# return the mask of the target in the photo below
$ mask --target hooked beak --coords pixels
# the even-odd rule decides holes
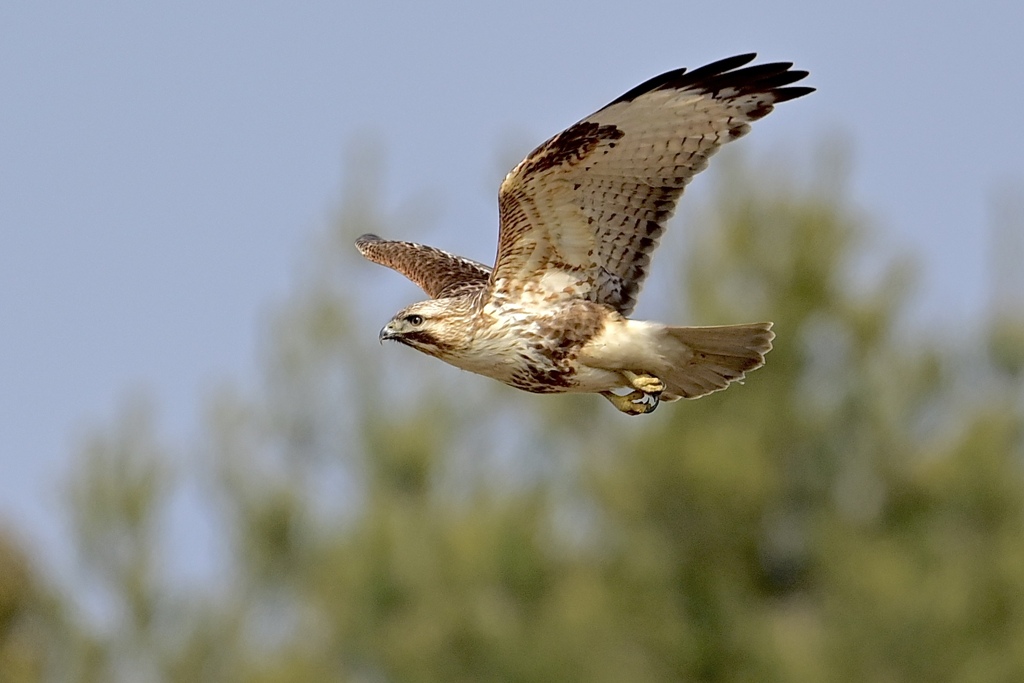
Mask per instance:
[[[386,340],[392,340],[400,337],[399,333],[394,330],[393,321],[391,321],[380,330],[378,338],[381,345]]]

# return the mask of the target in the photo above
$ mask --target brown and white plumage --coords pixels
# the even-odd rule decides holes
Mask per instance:
[[[436,248],[408,242],[384,240],[374,235],[366,234],[357,239],[356,246],[367,259],[398,271],[420,287],[432,298],[450,297],[470,288],[486,285],[491,273],[490,267],[471,260],[453,255]]]
[[[499,192],[500,232],[494,269],[430,247],[364,235],[356,244],[366,258],[404,273],[434,299],[403,310],[382,330],[381,338],[395,339],[456,365],[533,392],[600,392],[626,413],[651,411],[659,399],[694,398],[724,387],[760,365],[771,344],[770,323],[709,328],[681,328],[628,320],[647,272],[651,255],[687,183],[722,145],[747,133],[751,122],[770,114],[775,104],[811,93],[813,88],[790,86],[808,75],[784,62],[745,67],[755,56],[750,54],[725,59],[692,71],[679,69],[648,80],[538,147],[505,177]],[[623,387],[635,390],[627,398],[617,397],[610,391]]]

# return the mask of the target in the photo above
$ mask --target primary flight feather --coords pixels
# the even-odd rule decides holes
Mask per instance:
[[[654,411],[660,401],[699,397],[725,387],[761,365],[774,337],[770,323],[704,327],[678,327],[629,319],[655,249],[688,181],[707,166],[708,158],[724,144],[749,132],[749,123],[770,114],[775,104],[811,93],[813,88],[791,86],[808,75],[783,62],[748,66],[754,53],[725,59],[692,71],[678,69],[652,78],[539,146],[507,175],[499,190],[500,227],[494,268],[427,246],[364,235],[355,244],[366,258],[404,274],[432,298],[401,310],[380,332],[380,339],[397,341],[457,366],[535,393],[600,393],[627,415]]]

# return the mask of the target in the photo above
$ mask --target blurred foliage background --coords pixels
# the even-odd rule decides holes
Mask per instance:
[[[851,206],[840,163],[826,155],[801,179],[733,156],[714,166],[706,199],[672,230],[688,236],[661,251],[646,296],[651,317],[700,325],[774,319],[779,337],[765,367],[731,390],[634,419],[618,414],[598,396],[528,396],[397,347],[378,348],[375,330],[402,304],[419,295],[397,275],[362,262],[351,244],[364,231],[411,239],[416,233],[415,210],[388,214],[378,197],[380,174],[364,163],[345,190],[335,228],[318,238],[291,295],[268,322],[262,375],[256,386],[227,385],[201,401],[207,419],[198,444],[163,444],[151,402],[131,398],[121,418],[86,438],[67,482],[67,515],[77,549],[79,581],[63,586],[29,557],[16,529],[0,532],[0,681],[428,682],[433,681],[1021,681],[1024,676],[1024,319],[1009,305],[978,316],[974,329],[921,329],[910,322],[913,262],[880,249],[863,210]],[[194,542],[169,540],[181,506],[192,508]]]

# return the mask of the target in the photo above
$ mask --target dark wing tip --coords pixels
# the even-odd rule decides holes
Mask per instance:
[[[631,101],[647,93],[657,90],[680,89],[690,88],[714,94],[726,89],[735,89],[741,94],[760,92],[773,92],[775,102],[785,101],[814,92],[813,88],[787,88],[783,87],[805,78],[809,72],[802,70],[791,70],[792,62],[775,62],[744,67],[757,57],[753,52],[722,59],[690,71],[682,68],[667,72],[648,80],[623,94],[609,105]]]
[[[721,74],[732,71],[756,59],[757,53],[751,52],[722,59],[711,63],[693,70],[687,76],[686,81],[689,83],[695,83],[708,78]]]
[[[798,98],[807,95],[816,91],[816,88],[810,87],[788,87],[775,90],[775,102],[782,102]]]
[[[679,68],[656,76],[631,89],[613,101],[609,105],[624,102],[629,102],[646,93],[661,89],[673,89],[682,87],[705,78],[732,70],[744,65],[756,58],[756,53],[747,53],[716,61],[688,72],[686,67]]]
[[[809,72],[802,70],[792,70],[792,62],[774,62],[755,65],[735,70],[710,72],[699,78],[694,78],[692,73],[685,83],[681,83],[676,87],[687,87],[701,90],[714,95],[724,90],[730,90],[736,94],[769,93],[776,93],[784,87],[801,80],[807,76]]]
[[[658,89],[664,87],[668,84],[677,80],[683,76],[687,71],[686,67],[682,67],[656,76],[636,86],[609,103],[609,106],[623,102],[630,102],[644,94]]]

